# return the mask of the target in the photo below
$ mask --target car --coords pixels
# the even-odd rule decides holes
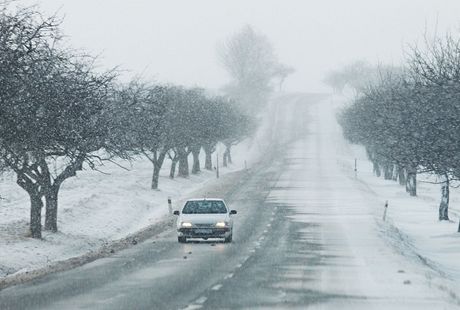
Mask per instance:
[[[224,200],[216,198],[200,198],[187,200],[181,211],[174,211],[174,215],[178,215],[177,223],[178,243],[186,243],[188,238],[200,238],[206,240],[210,238],[222,238],[227,243],[232,242],[233,230],[233,222],[232,215],[238,214],[236,210],[229,210]]]

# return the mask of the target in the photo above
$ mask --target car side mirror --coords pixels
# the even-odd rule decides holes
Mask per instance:
[[[179,214],[180,216],[180,212],[176,210],[173,212],[173,214],[178,216]]]
[[[230,215],[236,215],[237,213],[237,211],[235,210],[231,210],[230,213]]]

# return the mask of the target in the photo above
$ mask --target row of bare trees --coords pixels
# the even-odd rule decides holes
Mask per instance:
[[[386,65],[374,65],[362,60],[357,60],[335,70],[329,71],[322,82],[332,89],[335,94],[343,94],[347,90],[351,90],[354,94],[358,94],[366,89],[371,84],[379,83],[382,75],[386,75],[390,72],[400,74],[402,69],[396,66]]]
[[[228,147],[245,136],[253,126],[251,119],[240,112],[231,101],[222,97],[209,97],[202,90],[168,86],[151,85],[138,81],[125,85],[116,82],[117,75],[116,71],[102,71],[94,65],[95,59],[64,47],[61,39],[58,19],[44,17],[34,8],[18,9],[4,7],[0,13],[0,165],[15,172],[18,183],[30,196],[30,230],[32,238],[42,238],[42,207],[46,208],[45,229],[57,232],[58,200],[59,191],[63,182],[85,168],[95,168],[105,160],[130,159],[143,155],[153,163],[152,188],[158,188],[158,172],[167,156],[175,163],[179,161],[179,175],[188,176],[188,154],[194,156],[193,174],[200,171],[199,153],[203,146],[206,153],[206,169],[212,169],[211,155],[218,141],[225,142]],[[170,175],[174,176],[174,167]]]
[[[176,174],[176,168],[178,163],[178,177],[188,177],[190,172],[188,157],[191,153],[193,159],[191,174],[197,174],[201,171],[200,156],[201,149],[205,154],[205,170],[213,170],[212,156],[219,142],[223,143],[226,147],[224,158],[228,157],[231,151],[231,146],[239,142],[250,134],[254,128],[254,122],[250,117],[242,113],[230,99],[219,96],[207,96],[203,90],[198,88],[191,89],[175,86],[152,85],[136,81],[120,88],[116,93],[118,97],[112,106],[111,119],[113,124],[114,134],[117,139],[120,149],[129,150],[129,154],[145,156],[153,164],[153,171],[151,189],[158,189],[159,173],[167,157],[172,161],[170,171],[170,177],[174,178]]]
[[[460,124],[460,40],[452,35],[425,41],[424,47],[415,46],[410,50],[404,73],[382,75],[379,83],[368,86],[354,102],[343,110],[339,118],[346,137],[353,142],[364,145],[374,166],[374,172],[378,175],[382,174],[387,179],[399,180],[413,197],[417,194],[417,174],[421,172],[437,175],[437,183],[441,184],[441,201],[439,207],[439,220],[448,220],[449,189],[460,176],[460,136],[458,131]]]

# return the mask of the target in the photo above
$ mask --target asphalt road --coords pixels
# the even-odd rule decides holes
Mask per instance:
[[[50,275],[30,283],[9,288],[0,292],[0,309],[258,309],[416,309],[446,309],[452,307],[446,300],[444,295],[429,288],[418,268],[413,266],[381,240],[375,228],[374,215],[369,206],[374,198],[339,169],[336,150],[340,142],[335,134],[335,123],[327,100],[299,94],[278,99],[286,103],[277,107],[273,137],[279,142],[278,156],[255,169],[250,177],[234,189],[229,200],[230,208],[239,211],[235,218],[234,241],[230,244],[207,242],[179,244],[173,228],[132,248],[69,271]]]

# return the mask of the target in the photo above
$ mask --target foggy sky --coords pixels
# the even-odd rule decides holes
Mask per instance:
[[[145,77],[161,82],[170,82],[191,86],[219,88],[227,81],[226,72],[220,67],[216,54],[216,44],[237,31],[246,24],[267,35],[275,47],[281,62],[292,66],[298,71],[286,81],[285,89],[291,91],[322,91],[327,90],[321,81],[327,71],[357,59],[364,59],[371,62],[398,64],[403,56],[403,49],[407,43],[413,43],[422,37],[425,31],[443,33],[448,30],[456,32],[460,23],[460,0],[387,0],[383,1],[361,0],[276,0],[57,0],[46,0],[36,1],[22,0],[22,4],[38,3],[45,13],[56,13],[64,17],[63,29],[70,45],[102,56],[100,63],[107,68],[119,65],[125,70],[123,74],[125,78],[141,73]]]

